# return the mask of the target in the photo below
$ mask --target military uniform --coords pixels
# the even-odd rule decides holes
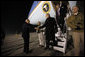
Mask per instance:
[[[80,43],[82,46],[82,50],[84,50],[84,18],[83,14],[79,12],[77,15],[73,15],[72,13],[72,16],[71,16],[66,20],[68,28],[69,27],[71,27],[72,31],[73,35],[72,33],[74,44],[74,51],[76,56],[78,56],[80,53]]]

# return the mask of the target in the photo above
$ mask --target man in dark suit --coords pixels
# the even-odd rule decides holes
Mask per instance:
[[[29,39],[30,37],[29,33],[29,29],[31,26],[30,21],[27,19],[26,18],[24,25],[23,23],[22,32],[22,36],[24,40],[24,51],[25,53],[29,53],[30,52],[29,49]]]
[[[60,24],[59,25],[62,31],[62,33],[65,33],[66,31],[65,22],[64,18],[66,17],[67,9],[67,4],[61,1],[60,2],[60,23],[59,21]]]
[[[53,42],[52,46],[53,45],[55,45],[55,27],[57,31],[57,26],[56,22],[54,18],[50,17],[50,14],[47,13],[46,16],[47,18],[44,24],[38,28],[36,29],[40,29],[46,27],[45,29],[46,41],[46,48],[44,49],[49,49],[50,41],[51,39]]]

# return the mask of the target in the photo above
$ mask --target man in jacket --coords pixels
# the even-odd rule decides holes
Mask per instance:
[[[78,11],[80,9],[76,6],[75,5],[72,9],[73,14],[66,20],[68,28],[69,27],[71,27],[73,34],[72,33],[74,45],[74,50],[75,56],[79,56],[80,54],[80,46],[81,48],[80,43],[82,46],[82,50],[84,50],[84,18],[83,14]],[[84,54],[84,51],[83,52]]]

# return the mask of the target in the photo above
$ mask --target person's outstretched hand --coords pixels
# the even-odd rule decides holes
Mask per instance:
[[[39,30],[39,28],[37,27],[34,28],[37,30]]]

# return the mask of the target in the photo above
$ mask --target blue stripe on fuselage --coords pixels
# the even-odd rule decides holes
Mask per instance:
[[[29,10],[28,18],[29,16],[34,9],[40,1],[34,1],[30,11]]]

